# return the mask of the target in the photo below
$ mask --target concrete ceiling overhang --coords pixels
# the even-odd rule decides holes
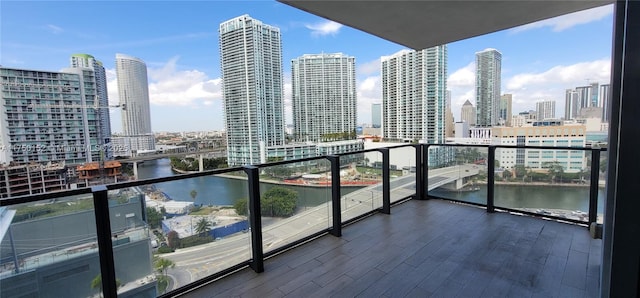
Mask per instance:
[[[466,0],[421,0],[399,1],[389,0],[385,1],[355,0],[344,1],[292,0],[277,0],[283,3],[325,18],[363,31],[413,49],[423,49],[518,26],[578,11],[613,3],[613,0],[480,0],[474,1]]]

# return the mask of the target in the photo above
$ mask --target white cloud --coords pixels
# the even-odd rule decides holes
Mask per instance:
[[[570,86],[585,85],[585,80],[596,81],[608,81],[610,76],[610,59],[603,59],[594,61],[584,62],[566,66],[556,66],[546,71],[539,73],[524,73],[516,75],[506,80],[506,90],[522,90],[533,87],[541,86],[543,87],[552,84],[562,84]]]
[[[560,65],[540,72],[520,73],[508,77],[503,75],[502,80],[503,87],[502,94],[508,93],[513,94],[513,113],[535,109],[535,102],[543,100],[556,100],[556,116],[561,118],[564,113],[565,90],[586,85],[590,82],[597,82],[604,85],[610,81],[610,59],[605,58],[600,60],[582,62],[569,65]],[[475,105],[475,67],[473,62],[455,71],[448,77],[448,88],[452,94],[452,111],[456,120],[459,120],[461,107],[467,99]]]
[[[44,26],[44,28],[54,34],[59,34],[65,31],[64,30],[64,29],[58,26],[52,24],[48,24]]]
[[[586,24],[591,22],[600,20],[613,13],[613,5],[607,5],[577,12],[553,18],[536,22],[511,29],[509,32],[516,33],[538,28],[551,27],[553,32],[559,32],[578,25]]]
[[[358,123],[371,123],[371,105],[374,103],[382,103],[382,95],[381,76],[369,76],[364,79],[357,82],[357,103]]]
[[[315,36],[336,35],[342,27],[344,25],[331,21],[324,21],[324,22],[313,24],[305,24],[306,28],[311,30],[311,36]]]
[[[376,74],[380,73],[381,69],[381,61],[379,57],[378,59],[371,61],[363,63],[357,65],[357,74],[360,75],[367,75]]]
[[[179,58],[175,56],[160,68],[148,68],[149,84],[149,91],[150,103],[156,105],[172,106],[211,105],[213,100],[217,100],[222,99],[221,78],[212,79],[208,78],[206,74],[197,70],[176,70],[176,63]],[[119,104],[117,79],[115,69],[106,69],[107,74],[109,101],[111,105],[115,105]]]

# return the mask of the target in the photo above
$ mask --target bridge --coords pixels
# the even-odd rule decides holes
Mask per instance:
[[[203,160],[205,154],[213,154],[214,157],[226,157],[226,148],[217,148],[215,149],[210,149],[194,151],[184,152],[163,153],[153,154],[147,154],[139,155],[132,157],[121,159],[116,159],[121,163],[133,163],[133,171],[135,180],[138,180],[138,162],[141,162],[177,156],[198,155],[199,163],[199,170],[201,173],[204,169]]]

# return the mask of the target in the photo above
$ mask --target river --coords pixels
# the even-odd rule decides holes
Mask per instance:
[[[546,187],[532,186],[496,185],[495,194],[495,202],[496,206],[512,208],[534,208],[557,209],[588,211],[589,187],[553,186]],[[191,201],[190,192],[196,189],[197,195],[194,203],[205,205],[232,205],[237,199],[246,199],[248,195],[247,180],[208,176],[155,184],[156,188],[160,190],[175,200],[184,201]],[[299,195],[298,206],[303,207],[311,207],[329,201],[331,197],[330,188],[322,188],[291,186],[286,186],[297,191]],[[138,165],[138,174],[140,179],[163,177],[177,175],[170,169],[169,159],[159,159],[145,162]],[[438,189],[431,191],[430,194],[465,201],[480,203],[486,203],[486,186],[481,186],[479,191],[463,192],[450,192]],[[600,187],[598,210],[602,213],[603,198],[605,197],[604,189]],[[274,186],[273,184],[261,183],[261,191],[265,191]],[[348,187],[341,190],[343,194],[356,190],[357,188]]]

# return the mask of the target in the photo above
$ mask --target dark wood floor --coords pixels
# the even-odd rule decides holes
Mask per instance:
[[[386,297],[598,297],[601,240],[591,240],[587,228],[529,217],[498,213],[488,214],[483,209],[436,200],[424,201],[410,201],[392,208],[392,215],[377,214],[344,228],[341,239],[328,235],[265,261],[265,272],[258,274],[246,269],[188,294],[182,297]]]

